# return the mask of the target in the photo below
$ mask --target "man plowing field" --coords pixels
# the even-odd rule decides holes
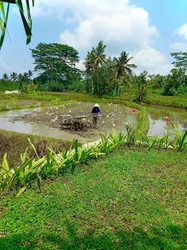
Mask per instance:
[[[98,118],[101,114],[102,112],[100,108],[99,104],[96,103],[93,107],[91,112],[92,116],[93,123],[94,127],[96,127]]]

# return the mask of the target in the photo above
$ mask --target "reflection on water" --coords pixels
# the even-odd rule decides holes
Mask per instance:
[[[163,135],[167,128],[169,132],[172,133],[174,132],[174,128],[173,124],[176,124],[179,130],[182,131],[186,131],[187,129],[187,110],[179,109],[175,108],[159,107],[147,107],[148,115],[150,126],[148,134],[151,135]]]

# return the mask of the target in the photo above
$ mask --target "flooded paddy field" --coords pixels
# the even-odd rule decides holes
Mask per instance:
[[[0,112],[0,129],[29,134],[51,137],[70,141],[77,138],[80,142],[93,141],[97,140],[99,137],[99,132],[106,133],[110,133],[114,129],[121,132],[125,132],[125,123],[129,123],[134,127],[136,127],[138,122],[137,115],[138,111],[134,114],[131,109],[123,105],[109,103],[105,103],[101,104],[102,115],[98,120],[97,129],[90,128],[85,131],[76,131],[62,130],[60,122],[60,116],[70,114],[73,116],[85,115],[89,117],[91,123],[92,118],[91,111],[94,103],[84,102],[77,102],[75,103],[60,106],[40,107],[32,109],[15,110],[13,111]]]

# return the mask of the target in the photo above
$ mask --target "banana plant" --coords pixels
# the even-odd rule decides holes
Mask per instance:
[[[0,0],[0,50],[2,47],[3,43],[7,27],[9,12],[11,3],[12,4],[16,5],[19,11],[22,21],[26,35],[26,44],[29,44],[31,40],[32,32],[32,21],[31,16],[30,5],[29,0]],[[32,6],[34,6],[34,0],[32,0]],[[24,7],[24,6],[24,2],[26,6],[26,11]]]

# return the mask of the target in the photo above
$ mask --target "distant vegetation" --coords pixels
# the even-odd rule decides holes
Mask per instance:
[[[169,73],[168,75],[151,75],[146,70],[138,75],[133,72],[133,69],[137,67],[133,62],[133,57],[130,57],[128,53],[124,51],[117,57],[109,57],[105,52],[106,45],[101,40],[95,49],[94,47],[88,52],[84,62],[85,70],[83,71],[77,68],[77,64],[79,61],[79,53],[72,47],[67,45],[54,43],[47,44],[45,43],[39,43],[35,49],[31,49],[35,67],[34,72],[30,71],[19,74],[12,72],[9,76],[5,73],[0,81],[0,91],[19,89],[23,92],[45,91],[46,92],[57,92],[72,91],[114,97],[121,96],[130,91],[134,93],[134,99],[132,100],[140,103],[145,102],[148,93],[166,96],[183,96],[187,95],[187,77],[186,73],[187,67],[187,52],[171,53],[174,59],[173,63],[174,67]]]

